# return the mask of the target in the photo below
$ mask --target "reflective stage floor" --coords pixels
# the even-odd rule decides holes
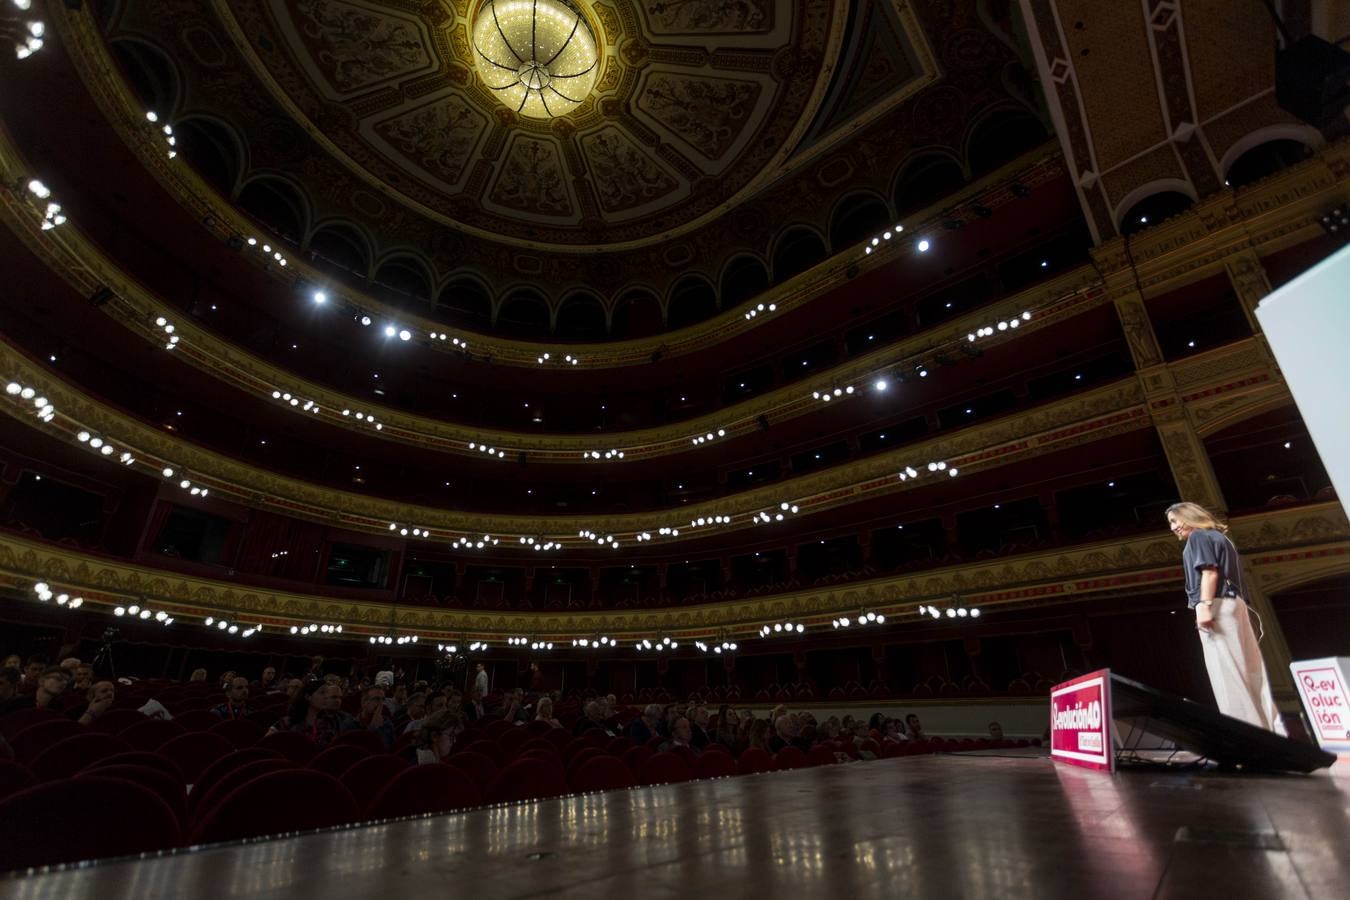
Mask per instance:
[[[880,896],[1137,898],[1160,897],[1345,897],[1350,879],[1350,779],[1342,773],[1284,777],[1133,771],[1113,776],[1053,765],[1046,757],[922,756],[583,796],[186,852],[155,859],[124,861],[0,882],[0,895],[29,898],[278,897],[370,898],[567,896],[592,898],[741,897]]]

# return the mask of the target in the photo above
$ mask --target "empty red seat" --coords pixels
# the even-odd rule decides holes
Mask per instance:
[[[526,727],[527,733],[533,737],[542,737],[557,729],[550,723],[545,721],[536,719],[528,723]]]
[[[823,744],[815,744],[807,754],[807,761],[810,766],[831,765],[837,762],[833,748]]]
[[[248,763],[263,759],[285,760],[280,754],[274,751],[262,748],[247,748],[229,753],[217,760],[200,773],[194,783],[188,806],[194,810],[199,804],[199,800],[226,774]]]
[[[633,746],[632,741],[625,736],[614,737],[606,746],[605,752],[616,757],[622,757],[627,750]]]
[[[57,718],[34,723],[15,734],[10,740],[10,745],[13,749],[15,758],[21,762],[29,762],[41,752],[61,740],[75,735],[84,733],[85,729],[76,722],[67,718]]]
[[[462,749],[456,748],[456,754],[460,752],[473,752],[481,754],[488,757],[496,762],[501,762],[504,758],[496,741],[482,740],[477,740],[465,745]]]
[[[89,777],[54,781],[30,787],[0,801],[0,822],[7,823],[5,840],[0,841],[0,871],[166,849],[178,845],[181,833],[173,810],[150,789],[122,779]],[[59,815],[57,811],[72,811],[70,815]]]
[[[575,791],[584,792],[614,790],[632,787],[634,783],[634,776],[622,760],[612,755],[603,755],[598,754],[587,758],[570,775],[569,780]]]
[[[692,771],[685,759],[675,753],[656,753],[640,765],[637,775],[637,782],[642,785],[653,785],[684,782],[692,778]]]
[[[563,756],[566,761],[570,761],[577,753],[587,749],[599,749],[589,741],[583,738],[578,737],[570,741],[563,749]]]
[[[296,764],[284,758],[268,757],[247,762],[219,774],[210,785],[199,791],[195,784],[189,800],[190,819],[195,823],[200,821],[215,805],[236,788],[252,779],[271,772],[297,768]]]
[[[138,784],[152,791],[166,803],[174,813],[176,821],[181,828],[187,823],[187,793],[186,786],[182,779],[164,769],[136,765],[122,764],[85,769],[75,776],[76,779],[101,778],[117,778]]]
[[[557,758],[561,759],[561,751],[557,746],[548,741],[538,738],[529,738],[521,744],[517,750],[517,756],[533,750],[538,750]]]
[[[367,748],[350,744],[339,745],[334,743],[314,756],[307,765],[308,768],[338,777],[358,761],[369,757],[373,754]]]
[[[573,739],[569,731],[561,728],[553,728],[544,735],[544,739],[553,744],[561,750],[565,749]]]
[[[487,793],[488,802],[496,803],[555,797],[567,792],[565,777],[560,767],[535,759],[524,759],[512,763],[495,776]]]
[[[588,747],[577,752],[568,760],[566,769],[570,780],[575,773],[579,771],[582,766],[591,759],[604,755],[598,748],[592,747]]]
[[[453,754],[445,761],[450,765],[455,767],[475,778],[482,784],[488,784],[495,775],[499,767],[495,759],[482,753],[470,751]]]
[[[175,715],[173,721],[186,731],[206,731],[223,720],[209,709],[194,709]]]
[[[380,734],[365,729],[344,732],[337,735],[329,745],[349,745],[361,747],[372,753],[381,753],[389,750]]]
[[[95,730],[113,734],[119,733],[126,728],[145,720],[146,717],[135,708],[111,708],[98,717],[90,727]]]
[[[375,754],[356,762],[340,775],[339,780],[347,787],[362,809],[366,808],[386,783],[401,771],[410,767],[411,763],[404,758],[390,754]]]
[[[741,775],[772,771],[774,767],[773,756],[763,749],[758,747],[748,747],[740,756],[738,762],[738,769]]]
[[[286,769],[261,775],[237,787],[204,813],[193,829],[191,844],[211,843],[277,833],[303,831],[335,826],[354,821],[358,813],[356,802],[348,789],[339,780],[320,772],[301,769]]]
[[[806,753],[794,746],[787,746],[778,751],[774,758],[774,769],[781,770],[803,768],[807,766]]]
[[[267,735],[255,745],[274,750],[286,758],[300,765],[306,765],[317,753],[319,748],[303,735],[297,732],[284,731]]]
[[[184,729],[174,721],[161,719],[147,719],[132,725],[120,732],[118,736],[130,744],[132,749],[154,751],[173,738],[185,733]]]
[[[529,734],[521,727],[512,727],[497,735],[497,743],[505,759],[511,759],[518,755],[524,743],[529,739]]]
[[[203,731],[187,732],[162,744],[157,753],[178,765],[186,784],[194,784],[198,776],[210,765],[222,757],[234,751],[233,745],[226,739],[218,735]]]
[[[24,764],[10,760],[0,759],[0,799],[1,799],[35,784],[36,780],[31,771]]]
[[[108,766],[126,765],[161,770],[184,783],[182,772],[174,762],[156,752],[144,751],[125,751],[96,759],[80,769],[78,774],[84,774]]]
[[[635,775],[640,769],[643,763],[653,755],[654,751],[646,745],[630,747],[623,755],[623,761]]]
[[[483,734],[490,739],[497,739],[504,733],[510,730],[514,727],[511,723],[501,719],[497,719],[486,723],[482,725]]]
[[[262,739],[268,727],[249,718],[220,721],[209,728],[209,732],[220,736],[231,742],[235,748],[240,749],[252,746]]]
[[[481,805],[483,801],[482,790],[469,775],[454,766],[437,764],[412,766],[394,775],[379,792],[367,809],[365,818],[382,819],[451,811]]]
[[[39,781],[49,781],[70,776],[95,760],[117,753],[132,750],[131,746],[119,737],[95,732],[88,732],[69,737],[49,747],[34,760],[30,767]]]
[[[738,774],[738,767],[736,761],[730,754],[721,752],[705,752],[695,760],[694,769],[695,777],[703,779],[733,776]]]
[[[32,725],[42,721],[67,720],[68,717],[59,712],[49,709],[21,709],[9,713],[0,718],[0,734],[7,740],[11,739],[21,731]]]

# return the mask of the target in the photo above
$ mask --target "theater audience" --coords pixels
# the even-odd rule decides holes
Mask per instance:
[[[662,707],[657,704],[648,704],[639,717],[634,719],[629,725],[627,735],[635,745],[644,745],[654,737],[657,736],[656,727],[662,715]]]
[[[489,677],[482,662],[476,663],[476,672],[473,687],[479,698],[486,697],[490,690],[490,686]]]
[[[592,729],[606,730],[603,715],[603,705],[598,701],[592,700],[587,702],[583,708],[583,716],[578,719],[573,729],[574,735],[579,736]]]
[[[33,654],[28,657],[24,670],[24,677],[23,682],[27,691],[34,691],[39,680],[48,667],[49,659],[39,654]]]
[[[712,741],[734,750],[740,741],[740,717],[734,709],[724,703],[719,709],[717,726],[710,737]]]
[[[23,694],[13,699],[8,706],[6,711],[11,712],[23,709],[48,709],[53,701],[67,689],[69,678],[64,669],[58,666],[49,666],[36,677],[36,689],[31,693]]]
[[[338,688],[316,679],[302,683],[299,695],[292,703],[288,713],[269,729],[269,733],[292,731],[303,735],[320,748],[325,747],[340,733],[359,729],[361,725],[356,718],[340,710],[341,694]]]
[[[115,683],[109,680],[100,680],[87,689],[86,701],[82,704],[69,710],[68,715],[82,725],[89,726],[110,709],[115,699]]]
[[[409,696],[403,706],[395,715],[393,722],[396,733],[402,734],[416,731],[421,725],[422,721],[427,715],[427,698],[425,693],[418,692]],[[442,698],[442,708],[444,708],[444,698]]]
[[[562,724],[558,719],[554,717],[553,706],[553,701],[550,697],[544,696],[538,702],[535,720],[547,722],[554,728],[562,728]]]
[[[13,668],[20,672],[20,677],[22,677],[23,662],[22,657],[18,654],[9,654],[0,665],[0,669],[6,669]]]
[[[378,734],[383,741],[386,748],[392,748],[394,741],[394,727],[386,706],[385,687],[378,685],[367,689],[362,694],[359,722],[360,727]]]
[[[774,720],[774,728],[775,732],[768,744],[770,751],[776,753],[788,746],[797,746],[801,729],[800,721],[795,715],[784,713]]]
[[[254,711],[247,703],[249,696],[249,686],[246,677],[236,675],[227,684],[225,690],[225,702],[214,707],[211,712],[222,720],[246,718]]]
[[[508,697],[503,715],[503,720],[514,723],[527,723],[530,719],[530,707],[526,703],[523,689],[516,687]]]
[[[882,743],[903,743],[905,739],[901,729],[901,722],[897,719],[889,718],[884,720]]]
[[[196,668],[191,674],[189,680],[191,682],[207,681],[208,671],[204,668]]]
[[[690,744],[697,750],[704,750],[711,741],[708,729],[709,729],[710,714],[705,706],[698,704],[691,709],[688,716],[691,728]]]
[[[911,713],[906,716],[905,720],[906,724],[905,735],[906,739],[912,741],[924,741],[928,740],[928,736],[923,730],[919,718],[916,714]]]
[[[93,665],[86,663],[81,663],[77,668],[73,680],[72,689],[80,691],[87,691],[92,685],[94,681],[94,674]]]
[[[659,748],[661,752],[669,752],[677,748],[684,748],[696,752],[698,748],[693,747],[691,742],[692,732],[692,724],[686,716],[681,716],[675,720],[672,729],[672,734],[669,740],[663,743]]]
[[[7,666],[0,670],[0,717],[11,710],[17,700],[21,699],[19,692],[22,676],[19,668],[12,666]]]
[[[263,669],[257,686],[260,693],[268,694],[277,692],[280,688],[277,679],[277,672],[275,667],[268,666]]]
[[[421,722],[413,749],[414,761],[418,764],[426,764],[441,763],[449,756],[457,737],[463,730],[463,719],[446,709],[429,716]]]
[[[59,666],[66,671],[69,678],[72,683],[75,681],[76,675],[81,663],[79,659],[75,657],[69,657],[62,660]]]
[[[469,721],[477,721],[483,718],[486,714],[483,702],[483,694],[476,686],[471,692],[470,699],[462,703],[462,713],[465,719]]]
[[[991,739],[1000,741],[1004,739],[1004,733],[1002,725],[996,721],[991,721],[988,726],[988,731]]]
[[[752,718],[748,729],[746,747],[755,747],[770,752],[774,752],[770,747],[770,736],[771,732],[769,722],[765,719]]]

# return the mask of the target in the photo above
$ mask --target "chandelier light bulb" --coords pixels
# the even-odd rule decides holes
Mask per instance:
[[[496,98],[517,113],[530,118],[552,118],[568,114],[590,95],[599,71],[599,46],[587,20],[568,0],[486,0],[471,25],[475,65],[482,80]]]

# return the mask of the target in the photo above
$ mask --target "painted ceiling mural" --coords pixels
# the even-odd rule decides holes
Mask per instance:
[[[474,69],[470,27],[481,0],[143,0],[117,4],[106,25],[109,43],[149,46],[172,62],[178,120],[194,117],[222,124],[238,137],[245,158],[234,191],[261,174],[285,177],[305,199],[307,228],[326,221],[352,221],[371,237],[375,255],[411,249],[429,262],[439,283],[468,269],[492,285],[519,281],[524,274],[561,292],[578,283],[609,295],[640,278],[658,294],[690,269],[703,269],[715,285],[722,263],[740,251],[768,258],[774,229],[796,221],[824,230],[830,209],[848,191],[865,186],[888,198],[896,168],[919,148],[945,147],[959,157],[970,111],[1016,102],[1002,74],[1018,55],[988,30],[973,0],[935,0],[916,10],[903,0],[597,0],[579,3],[598,38],[600,74],[591,95],[566,117],[532,120],[498,103]]]

